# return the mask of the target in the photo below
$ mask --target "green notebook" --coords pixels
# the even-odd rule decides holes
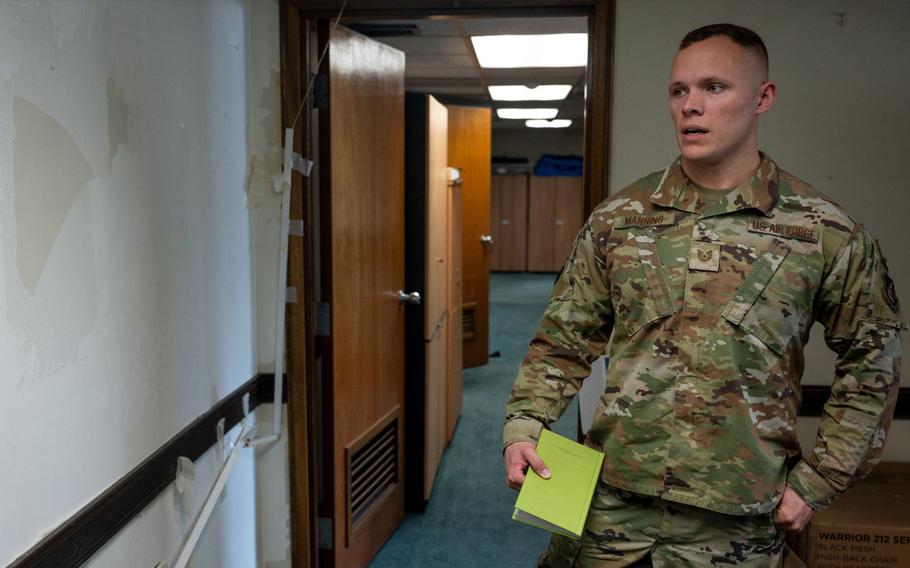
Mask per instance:
[[[593,493],[600,475],[604,454],[544,429],[537,444],[537,452],[547,465],[551,473],[550,479],[543,479],[530,468],[516,502],[512,519],[576,539],[580,538],[586,519]]]

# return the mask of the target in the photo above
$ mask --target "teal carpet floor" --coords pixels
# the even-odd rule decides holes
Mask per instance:
[[[513,380],[548,299],[555,275],[491,274],[490,289],[490,353],[500,352],[500,357],[492,357],[487,365],[468,369],[464,371],[463,411],[453,439],[443,457],[426,513],[410,514],[370,564],[370,568],[415,568],[436,567],[506,568],[531,567],[546,545],[550,533],[512,521],[511,516],[517,494],[506,487],[501,451],[501,435],[505,403]],[[574,439],[577,426],[577,405],[573,404],[555,427],[555,431]]]

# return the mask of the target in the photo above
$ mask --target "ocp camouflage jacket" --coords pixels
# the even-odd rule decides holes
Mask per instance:
[[[870,234],[819,191],[780,169],[764,154],[754,178],[714,203],[704,203],[677,160],[664,171],[644,177],[597,207],[579,234],[516,379],[507,408],[504,443],[536,440],[542,427],[558,419],[612,336],[606,389],[597,407],[587,443],[604,451],[603,481],[620,488],[730,514],[760,514],[772,511],[788,484],[814,508],[822,509],[879,461],[898,393],[901,344],[899,306],[883,256]],[[803,458],[796,433],[805,347],[814,321],[822,323],[826,344],[838,355],[830,398],[825,404],[815,447]]]

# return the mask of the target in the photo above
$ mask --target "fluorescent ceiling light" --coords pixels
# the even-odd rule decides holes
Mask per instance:
[[[555,118],[558,113],[558,109],[554,108],[501,108],[497,110],[497,117],[504,119],[550,119]]]
[[[572,124],[572,120],[568,119],[544,120],[534,119],[536,120],[528,120],[524,123],[527,127],[536,128],[567,128]]]
[[[501,85],[499,86],[489,86],[489,92],[492,99],[502,101],[514,101],[537,100],[545,101],[554,100],[564,100],[572,89],[572,85],[542,85],[532,88],[522,85]]]
[[[587,62],[588,44],[587,33],[568,33],[563,34],[472,36],[471,38],[480,66],[484,68],[526,68],[549,67],[584,67]]]

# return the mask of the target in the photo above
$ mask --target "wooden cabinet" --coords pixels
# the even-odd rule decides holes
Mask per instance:
[[[583,223],[582,204],[582,177],[545,177],[531,176],[529,185],[527,270],[531,272],[558,272],[565,262],[575,238]]]
[[[491,202],[491,222],[494,245],[490,270],[498,271],[558,272],[565,262],[575,238],[583,223],[582,202],[582,177],[541,177],[524,174],[493,175]]]
[[[491,257],[491,271],[524,272],[527,268],[528,224],[528,174],[493,175],[491,186],[491,231],[494,241]]]

